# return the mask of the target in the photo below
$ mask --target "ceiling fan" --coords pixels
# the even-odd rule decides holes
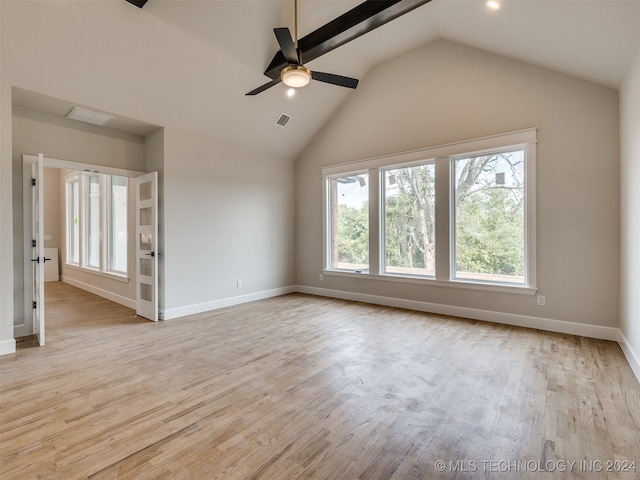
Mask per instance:
[[[297,29],[297,0],[294,0],[295,38],[295,42],[292,37],[289,28],[285,27],[278,28],[274,28],[274,33],[286,61],[288,65],[281,70],[279,75],[269,82],[247,93],[246,96],[251,96],[256,95],[281,82],[291,88],[300,88],[309,84],[311,80],[316,80],[322,82],[344,87],[355,89],[358,84],[358,80],[353,78],[324,72],[312,71],[302,65],[301,59],[302,55],[298,46]]]

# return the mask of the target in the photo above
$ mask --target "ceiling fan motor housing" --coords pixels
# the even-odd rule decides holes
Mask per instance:
[[[289,87],[294,88],[298,88],[303,87],[309,84],[312,77],[310,70],[305,67],[301,65],[290,65],[284,68],[281,73],[281,79],[284,84]]]

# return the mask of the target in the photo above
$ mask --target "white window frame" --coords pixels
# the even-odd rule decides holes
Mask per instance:
[[[82,236],[81,232],[82,216],[81,206],[83,202],[81,200],[81,190],[80,186],[81,180],[80,176],[76,171],[65,178],[66,212],[65,210],[66,233],[66,264],[79,266],[82,258]],[[73,196],[73,188],[76,183],[78,187],[78,232],[79,232],[77,244],[70,239],[74,239],[74,220],[73,209],[74,205]],[[74,253],[77,249],[78,262],[73,262]]]
[[[414,167],[431,164],[435,167],[436,161],[432,158],[409,163],[396,165],[390,165],[379,168],[380,176],[380,242],[380,273],[385,275],[409,278],[426,279],[435,279],[437,274],[431,275],[409,274],[405,273],[387,272],[386,257],[386,246],[387,242],[386,227],[386,188],[385,173],[390,170]],[[437,216],[437,205],[436,207],[436,218]],[[436,238],[437,236],[437,226],[436,228]],[[436,254],[436,262],[437,260],[437,252]],[[437,187],[437,179],[436,184]]]
[[[534,295],[537,289],[536,248],[536,156],[537,128],[521,130],[417,150],[325,167],[322,170],[323,192],[323,274],[348,277],[366,275],[369,279],[397,282]],[[524,284],[481,281],[466,279],[455,279],[453,262],[454,242],[453,194],[452,165],[456,158],[467,156],[476,156],[511,149],[525,149],[525,277]],[[435,162],[436,178],[436,277],[384,273],[384,181],[383,172],[387,169],[422,164],[431,161]],[[331,265],[330,223],[331,199],[329,192],[329,179],[369,171],[369,211],[370,267],[368,273],[358,273],[334,269]]]
[[[468,283],[494,285],[508,285],[528,287],[528,273],[529,267],[527,259],[528,257],[528,236],[527,207],[529,200],[527,196],[527,186],[529,174],[527,167],[529,161],[528,156],[528,150],[526,145],[515,145],[504,148],[494,149],[466,154],[451,156],[449,164],[450,172],[450,221],[449,225],[450,231],[450,253],[449,257],[450,265],[450,281]],[[461,277],[457,277],[456,270],[456,257],[457,253],[456,244],[456,230],[457,222],[455,204],[456,187],[455,170],[456,161],[468,158],[494,155],[513,151],[523,151],[524,157],[524,187],[525,193],[524,218],[524,278],[522,283],[518,282],[499,281],[484,279],[478,279],[472,280]]]
[[[370,172],[366,170],[360,170],[344,174],[334,175],[326,177],[326,190],[325,195],[328,200],[326,214],[325,230],[328,237],[325,250],[325,264],[329,266],[328,269],[333,271],[346,272],[361,274],[364,271],[356,269],[352,270],[338,267],[333,265],[333,208],[331,208],[332,188],[333,181],[342,178],[351,176],[356,177],[363,175],[368,175],[369,195],[369,258],[371,259],[371,211],[371,179]],[[369,272],[371,267],[371,260],[369,262]]]
[[[89,210],[89,176],[97,172],[84,172],[72,171],[65,176],[66,212],[66,249],[67,253],[65,264],[70,267],[100,275],[125,281],[129,279],[129,246],[127,242],[127,271],[122,272],[110,269],[110,244],[111,194],[111,175],[100,173],[98,182],[99,188],[99,233],[99,267],[89,265],[89,224],[88,220]],[[73,227],[71,210],[72,202],[70,195],[70,187],[74,182],[78,182],[79,194],[79,215],[78,219],[79,225],[79,262],[73,262],[71,257],[70,242]],[[129,218],[129,203],[127,203],[127,223]],[[129,183],[127,179],[127,198],[129,195]]]
[[[96,172],[82,172],[81,177],[84,181],[80,184],[84,187],[82,192],[83,196],[81,201],[83,206],[83,214],[82,216],[84,228],[83,233],[81,236],[84,254],[82,265],[85,268],[95,271],[101,271],[103,250],[103,223],[104,219],[103,210],[103,194],[104,190],[103,185],[103,175]],[[90,186],[91,184],[90,177],[97,174],[98,178],[97,184],[98,186],[98,218],[97,222],[98,228],[97,254],[98,260],[98,265],[90,265],[91,245],[91,197]]]
[[[105,258],[104,260],[105,270],[109,273],[117,275],[128,275],[128,269],[130,253],[128,241],[127,240],[126,262],[127,270],[123,271],[117,270],[112,268],[113,250],[113,185],[112,180],[114,175],[106,175],[105,180],[104,211],[105,221],[105,236],[106,240],[104,242]],[[125,211],[125,222],[128,228],[130,207],[129,200],[129,178],[122,175],[115,175],[126,179],[127,207]]]

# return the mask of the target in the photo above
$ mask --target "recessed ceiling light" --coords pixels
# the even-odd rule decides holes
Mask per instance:
[[[498,1],[494,0],[490,0],[486,2],[486,5],[490,8],[496,10],[500,8],[500,4]]]
[[[294,96],[295,94],[295,89],[293,88],[289,88],[287,91],[287,95],[290,97]]]

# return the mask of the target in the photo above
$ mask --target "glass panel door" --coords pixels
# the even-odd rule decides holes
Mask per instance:
[[[157,269],[158,263],[157,240],[157,220],[158,216],[157,209],[157,171],[137,177],[136,196],[136,248],[137,290],[137,314],[152,321],[158,321],[158,288]]]

